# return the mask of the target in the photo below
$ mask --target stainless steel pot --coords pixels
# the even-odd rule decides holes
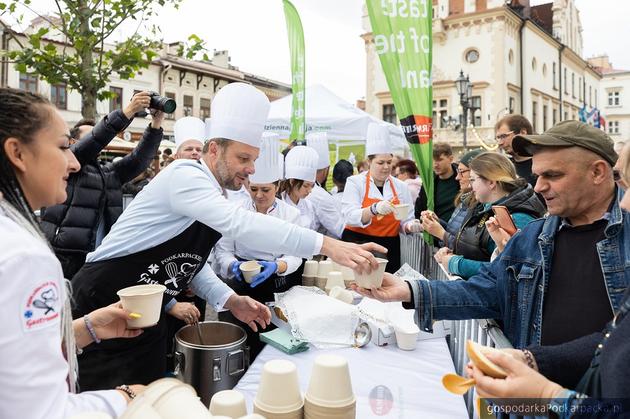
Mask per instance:
[[[191,385],[195,388],[203,403],[209,406],[212,396],[219,391],[231,389],[236,385],[249,366],[249,349],[246,345],[246,332],[239,326],[224,322],[204,322],[199,324],[199,329],[193,325],[183,327],[175,334],[175,373],[177,378]]]

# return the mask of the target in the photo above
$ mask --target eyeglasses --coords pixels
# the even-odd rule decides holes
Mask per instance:
[[[513,131],[509,131],[509,132],[501,134],[498,134],[496,137],[497,140],[501,141],[505,139],[509,136],[513,134]]]
[[[465,173],[470,172],[470,169],[467,169],[463,170],[457,169],[457,173],[460,175],[463,175]]]

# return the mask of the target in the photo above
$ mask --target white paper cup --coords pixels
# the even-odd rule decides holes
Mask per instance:
[[[325,407],[340,407],[347,406],[355,402],[347,360],[339,355],[324,354],[317,357],[314,362],[311,377],[306,395],[305,397],[312,403]]]
[[[248,415],[237,418],[239,419],[265,419],[265,417],[260,415],[261,414],[253,413]],[[217,418],[212,418],[215,419]]]
[[[360,274],[355,271],[355,281],[357,285],[361,287],[366,289],[379,288],[382,283],[383,277],[386,267],[388,260],[380,258],[376,258],[379,265],[377,269],[373,271],[369,274]]]
[[[153,405],[154,409],[160,414],[163,419],[177,419],[181,418],[192,419],[211,419],[212,416],[208,409],[200,400],[193,388],[188,385],[182,385],[170,389],[157,399]]]
[[[414,325],[407,328],[395,328],[395,332],[397,345],[400,349],[408,351],[412,351],[416,349],[417,345],[417,339],[420,331],[418,327]]]
[[[102,412],[84,412],[70,417],[70,419],[113,419],[109,414]]]
[[[321,278],[327,278],[328,273],[334,270],[333,264],[332,260],[324,260],[319,262],[317,276]]]
[[[304,419],[356,419],[356,401],[346,406],[336,407],[330,407],[320,406],[312,402],[306,397],[304,408]]]
[[[243,263],[239,267],[243,275],[245,282],[250,283],[252,282],[252,278],[256,275],[260,273],[262,266],[256,261],[248,261]]]
[[[266,419],[303,419],[303,408],[301,407],[292,411],[285,412],[281,413],[271,412],[267,411],[256,404],[256,401],[254,401],[253,406],[253,411],[258,417],[262,417]]]
[[[398,205],[394,205],[394,217],[398,220],[402,220],[406,219],[409,213],[410,209],[410,205],[408,204],[396,204]]]
[[[330,290],[329,295],[331,297],[337,299],[343,302],[348,304],[352,304],[354,299],[352,293],[344,288],[337,286],[335,286]]]
[[[306,286],[311,287],[316,286],[316,278],[315,276],[311,277],[309,276],[303,276],[302,279],[302,286]]]
[[[345,284],[341,273],[342,272],[332,271],[328,273],[327,280],[325,287],[325,291],[329,294],[332,288],[337,286],[343,288],[345,288]]]
[[[174,387],[181,386],[185,386],[185,383],[177,379],[168,377],[169,378],[165,378],[159,379],[149,384],[145,390],[142,394],[142,397],[152,404],[163,394],[169,390]]]
[[[316,277],[315,280],[315,286],[323,291],[325,290],[325,287],[328,280],[327,277]]]
[[[224,390],[216,393],[212,396],[209,409],[211,414],[214,416],[226,416],[232,418],[234,418],[247,415],[246,403],[243,394],[235,390]]]
[[[162,416],[153,408],[152,403],[148,398],[144,397],[144,393],[143,393],[131,401],[119,419],[162,419]]]
[[[299,410],[303,407],[303,399],[300,391],[297,368],[293,362],[286,360],[271,360],[264,364],[260,379],[258,390],[253,404],[268,413],[287,413]]]
[[[127,319],[128,328],[133,329],[146,328],[154,325],[158,323],[162,309],[162,301],[164,292],[167,288],[163,285],[157,284],[145,284],[125,288],[118,291],[117,294],[121,300],[123,308],[131,312],[140,314],[143,317],[136,319]]]
[[[319,264],[317,261],[313,260],[307,260],[305,263],[303,272],[303,276],[314,277],[318,275]]]

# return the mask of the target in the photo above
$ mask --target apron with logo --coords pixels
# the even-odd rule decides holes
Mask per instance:
[[[221,234],[196,220],[192,225],[175,237],[154,247],[125,256],[86,264],[73,278],[73,318],[77,318],[97,309],[118,301],[117,291],[126,287],[145,284],[161,284],[167,287],[163,299],[162,306],[187,288],[194,277],[203,267],[215,243],[221,238]],[[147,384],[166,375],[166,364],[167,330],[165,318],[166,314],[162,308],[161,316],[157,325],[145,329],[139,337],[128,339],[123,338],[104,340],[99,344],[93,343],[85,348],[79,358],[79,384],[82,391],[90,390],[109,389],[122,384]]]
[[[386,271],[392,273],[397,271],[400,267],[400,239],[399,235],[400,227],[400,221],[396,219],[393,213],[383,216],[373,216],[371,224],[365,227],[360,227],[346,226],[342,236],[342,240],[361,244],[369,242],[374,242],[387,248],[389,252],[384,256],[388,261]],[[361,207],[365,208],[380,201],[380,198],[369,198],[370,184],[370,172],[366,176],[366,184],[365,193]],[[392,204],[396,205],[400,203],[399,199],[392,180],[388,178],[393,195]]]

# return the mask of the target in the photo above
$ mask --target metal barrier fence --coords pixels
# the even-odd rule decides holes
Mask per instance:
[[[490,319],[474,319],[470,320],[444,321],[450,323],[450,335],[447,339],[456,372],[461,375],[465,374],[465,367],[468,361],[468,357],[465,350],[465,344],[468,339],[483,345],[500,348],[511,348],[512,346],[495,321]],[[449,277],[442,267],[435,261],[433,248],[423,240],[422,235],[401,235],[401,264],[405,263],[431,280],[454,280],[456,277]],[[470,418],[473,417],[474,396],[472,391],[468,391],[464,397]]]

